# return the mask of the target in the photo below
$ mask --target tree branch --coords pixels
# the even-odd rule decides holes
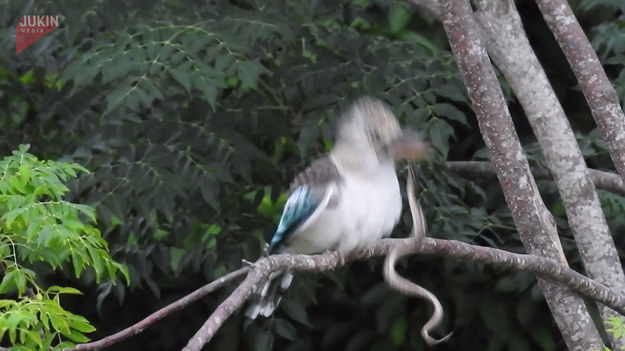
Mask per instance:
[[[496,179],[496,171],[491,162],[483,161],[448,161],[446,164],[447,168],[465,177],[471,178]],[[625,197],[625,184],[619,175],[610,172],[588,169],[588,175],[598,189],[609,191]],[[552,180],[553,178],[551,174],[548,170],[536,168],[531,168],[532,173],[536,179],[545,180]]]
[[[495,167],[499,181],[522,242],[529,253],[548,257],[566,263],[553,217],[542,201],[517,135],[500,86],[484,46],[469,0],[439,0],[442,22],[477,117],[479,127]],[[566,289],[539,278],[539,284],[565,341],[571,350],[586,350],[601,347],[599,335],[591,320],[583,300]]]
[[[554,35],[573,71],[590,108],[591,112],[605,139],[611,157],[621,178],[625,181],[625,115],[619,103],[618,96],[614,88],[611,84],[595,52],[566,0],[538,0],[537,3],[549,28]]]
[[[441,22],[441,13],[438,4],[438,0],[409,0],[417,9],[435,18]]]
[[[620,313],[625,313],[625,296],[570,269],[553,260],[528,254],[516,254],[497,249],[477,246],[457,241],[428,238],[423,239],[421,245],[416,244],[414,237],[407,239],[383,239],[370,249],[362,250],[345,257],[345,262],[367,259],[374,256],[384,256],[398,247],[409,248],[409,253],[431,255],[456,258],[466,261],[479,262],[488,264],[507,269],[515,269],[531,272],[542,278],[559,284],[608,306]],[[258,286],[263,277],[275,271],[308,271],[319,272],[334,269],[341,264],[340,258],[333,252],[314,256],[281,254],[262,258],[255,262],[246,280],[229,298],[224,301],[210,317],[185,348],[185,351],[199,351],[214,335],[217,329],[231,313],[242,305]]]
[[[457,241],[426,238],[419,249],[415,253],[457,258],[466,261],[486,263],[498,267],[531,272],[545,279],[565,286],[581,294],[606,305],[622,314],[625,312],[625,296],[616,291],[581,274],[553,260],[528,254],[517,254],[497,249],[472,245]]]
[[[74,348],[66,348],[65,351],[71,351],[98,350],[119,342],[129,337],[140,333],[146,328],[168,315],[185,307],[191,303],[218,289],[227,283],[236,279],[248,273],[250,269],[249,267],[244,267],[227,274],[216,280],[198,289],[182,298],[163,308],[153,313],[134,325],[112,335],[106,337],[97,341],[87,343],[78,345]]]
[[[382,256],[387,254],[394,245],[404,245],[412,247],[411,253],[460,259],[464,261],[485,263],[497,267],[530,272],[549,281],[561,284],[580,294],[602,303],[621,313],[625,313],[625,296],[551,259],[528,254],[517,254],[498,249],[473,245],[458,241],[429,238],[424,238],[420,246],[416,245],[412,242],[413,238],[407,239],[383,239],[371,249],[364,250],[347,257],[348,261],[355,259],[363,259],[373,256]]]
[[[483,263],[506,269],[527,271],[550,281],[558,283],[594,300],[604,304],[620,313],[625,313],[625,296],[564,266],[553,260],[528,254],[517,254],[498,249],[473,245],[457,241],[428,238],[424,238],[420,245],[415,244],[415,237],[406,239],[383,239],[371,248],[358,251],[344,258],[345,262],[368,259],[375,256],[385,256],[398,247],[409,247],[408,254],[423,254]],[[107,347],[128,337],[142,332],[146,327],[181,308],[247,273],[247,278],[215,311],[189,343],[184,350],[200,350],[214,335],[216,331],[235,310],[242,306],[252,293],[257,289],[262,278],[272,272],[285,270],[319,272],[334,269],[342,264],[341,259],[334,252],[314,256],[281,254],[261,258],[251,265],[225,275],[190,294],[150,315],[138,323],[115,334],[97,341],[79,345],[75,348],[65,350],[97,350]]]
[[[491,58],[506,78],[522,106],[545,157],[546,162],[556,184],[566,212],[566,216],[587,275],[593,279],[617,290],[625,291],[625,275],[593,181],[570,124],[544,71],[530,44],[513,0],[473,0],[476,9],[475,14]],[[599,304],[599,306],[605,329],[610,329],[609,318],[617,314],[613,311]],[[625,342],[609,334],[612,347],[619,350],[625,347]],[[583,339],[591,339],[595,337],[594,328],[578,328],[588,333]],[[602,344],[582,346],[587,349],[601,349]],[[580,319],[578,325],[584,324],[593,325],[593,321],[589,318],[584,321]]]
[[[220,304],[203,325],[188,342],[182,351],[199,351],[216,333],[221,326],[229,317],[233,312],[239,309],[258,288],[262,280],[267,277],[271,270],[268,266],[263,268],[265,262],[259,262],[254,264],[255,267],[246,278],[225,301]]]

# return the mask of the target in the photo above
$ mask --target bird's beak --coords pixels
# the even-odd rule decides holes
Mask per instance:
[[[424,135],[409,129],[404,129],[399,137],[387,144],[386,147],[392,157],[396,160],[400,160],[419,161],[427,159],[430,153],[431,148]]]

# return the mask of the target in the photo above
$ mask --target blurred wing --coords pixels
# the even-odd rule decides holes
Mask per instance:
[[[330,158],[324,157],[314,162],[305,170],[295,178],[291,186],[291,192],[284,209],[277,229],[271,241],[270,248],[271,253],[279,252],[290,236],[298,230],[301,230],[314,221],[316,217],[328,207],[334,204],[338,190],[337,186],[341,179],[338,170]]]

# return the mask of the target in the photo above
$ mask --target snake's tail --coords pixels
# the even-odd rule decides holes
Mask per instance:
[[[440,302],[434,294],[427,290],[421,287],[423,295],[421,297],[429,301],[433,305],[434,309],[432,316],[428,322],[422,327],[421,334],[424,339],[429,346],[431,346],[447,341],[451,336],[454,333],[452,332],[440,339],[436,339],[430,336],[430,332],[438,326],[442,321],[444,315],[442,306]]]
[[[445,342],[452,336],[453,332],[451,332],[447,335],[444,337],[440,339],[436,339],[430,336],[428,332],[423,329],[422,330],[421,335],[429,346],[433,346],[437,344]]]

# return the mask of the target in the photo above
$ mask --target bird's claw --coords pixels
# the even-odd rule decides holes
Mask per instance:
[[[263,248],[263,255],[266,256],[264,257],[269,256],[270,247],[269,244],[265,243],[264,247]]]
[[[254,262],[249,261],[245,259],[242,259],[242,262],[243,264],[248,266],[252,268],[257,268],[257,264]]]
[[[342,267],[346,263],[345,256],[341,254],[341,253],[338,249],[337,251],[336,249],[335,254],[338,257],[339,263]]]
[[[329,249],[324,253],[331,254],[337,257],[338,261],[337,266],[340,266],[345,265],[345,258],[338,249]]]

